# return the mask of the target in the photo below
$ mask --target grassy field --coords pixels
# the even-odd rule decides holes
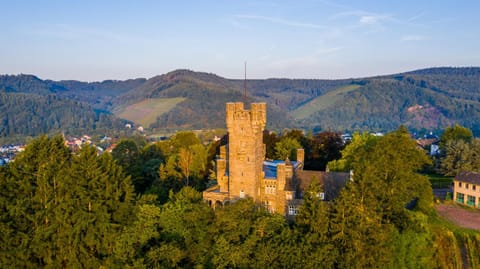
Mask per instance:
[[[299,119],[303,119],[308,117],[317,111],[327,109],[333,106],[337,101],[341,99],[341,95],[355,90],[361,87],[360,85],[347,85],[349,86],[344,86],[336,89],[314,99],[299,107],[293,111],[294,118]]]
[[[178,97],[176,98],[158,98],[146,99],[139,102],[126,107],[115,113],[118,117],[130,120],[145,127],[149,127],[151,123],[155,122],[156,118],[164,113],[166,113],[176,106],[179,103],[185,100],[185,98]]]

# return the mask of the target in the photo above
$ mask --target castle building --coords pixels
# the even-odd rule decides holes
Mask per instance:
[[[203,198],[214,208],[248,197],[265,206],[270,212],[290,216],[296,215],[302,202],[303,194],[313,180],[318,180],[324,191],[318,194],[321,199],[328,200],[334,198],[349,179],[349,173],[329,173],[317,171],[303,171],[304,150],[298,148],[295,161],[285,160],[265,160],[266,149],[263,140],[263,133],[266,123],[266,103],[252,103],[249,110],[245,108],[243,103],[226,103],[226,123],[229,137],[228,144],[221,147],[219,156],[216,161],[216,175],[218,184],[204,191]]]

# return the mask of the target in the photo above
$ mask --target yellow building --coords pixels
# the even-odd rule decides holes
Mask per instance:
[[[453,192],[454,194],[453,198],[455,202],[466,205],[474,207],[480,208],[480,173],[472,172],[461,172],[455,177],[454,181]]]
[[[337,195],[339,191],[345,184],[349,177],[349,173],[329,173],[317,171],[303,171],[304,149],[297,149],[297,161],[283,160],[265,160],[265,146],[263,142],[263,133],[266,123],[266,103],[252,103],[249,110],[245,108],[243,103],[226,103],[226,121],[228,133],[228,144],[220,148],[220,153],[216,163],[216,174],[218,185],[203,191],[203,198],[214,208],[247,197],[252,198],[255,202],[263,204],[269,211],[285,215],[296,215],[299,206],[302,202],[303,193],[312,180],[318,180],[324,191],[318,194],[322,199],[331,199]]]

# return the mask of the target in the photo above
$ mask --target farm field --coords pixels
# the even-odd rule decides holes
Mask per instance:
[[[155,121],[157,117],[163,114],[168,112],[181,102],[186,99],[181,97],[177,97],[175,98],[153,98],[145,99],[137,103],[128,106],[115,113],[118,117],[132,121],[145,127],[149,127]]]
[[[337,101],[341,99],[341,95],[356,90],[362,86],[359,85],[349,85],[338,88],[323,95],[313,99],[293,111],[293,116],[297,119],[303,119],[308,117],[314,113],[318,111],[326,109],[336,104],[336,100]]]

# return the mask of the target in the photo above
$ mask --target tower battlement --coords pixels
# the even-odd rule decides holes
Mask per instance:
[[[226,104],[226,122],[229,133],[239,124],[243,126],[247,125],[255,131],[261,131],[265,128],[266,120],[266,103],[252,103],[250,110],[245,109],[243,102],[239,102],[233,103],[231,102]]]

